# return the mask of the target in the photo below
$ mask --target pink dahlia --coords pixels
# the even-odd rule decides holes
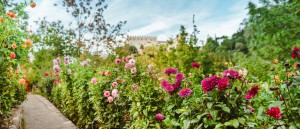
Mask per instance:
[[[174,92],[174,87],[170,85],[168,85],[164,87],[166,91],[169,91],[167,92],[172,93],[173,90]]]
[[[205,94],[206,93],[209,91],[212,91],[215,86],[216,86],[218,82],[218,78],[215,76],[211,76],[210,78],[206,78],[201,81],[202,88]]]
[[[60,58],[58,58],[56,59],[59,64],[61,60],[60,59]]]
[[[116,59],[115,61],[115,65],[116,63],[117,65],[121,63],[121,60],[120,59]]]
[[[249,91],[248,89],[248,94],[244,96],[244,98],[249,99],[253,98],[258,92],[259,88],[258,86],[253,86]]]
[[[298,58],[300,58],[300,49],[296,46],[295,45],[292,51],[291,56],[293,59],[296,59],[298,55]]]
[[[118,83],[117,82],[113,82],[112,85],[113,87],[117,87],[118,85]]]
[[[239,72],[234,70],[227,70],[223,71],[223,76],[225,77],[229,77],[230,79],[234,79],[239,78]]]
[[[58,63],[56,59],[54,59],[53,62],[54,65],[58,65]]]
[[[268,111],[267,109],[267,114],[272,117],[279,119],[282,117],[280,109],[277,107],[271,107]]]
[[[217,86],[220,91],[221,91],[227,88],[229,84],[229,79],[225,77],[223,78],[218,79],[218,83]]]
[[[166,80],[165,80],[164,81],[163,80],[161,84],[164,88],[165,87],[169,85],[171,84]]]
[[[104,94],[105,97],[109,97],[110,96],[110,92],[109,91],[105,91]]]
[[[198,62],[194,62],[190,65],[194,68],[200,68],[200,64]]]
[[[172,74],[177,74],[178,72],[178,70],[174,68],[169,68],[165,70],[165,73],[169,76]]]
[[[97,82],[97,79],[96,78],[92,78],[91,81],[92,85],[93,84]]]
[[[112,103],[114,99],[112,99],[114,98],[110,96],[108,97],[107,98],[109,103]]]
[[[180,97],[181,98],[183,98],[191,95],[193,91],[189,88],[185,88],[181,90],[178,94]]]
[[[181,81],[177,80],[176,81],[173,85],[172,83],[172,85],[175,91],[179,89],[181,85]]]
[[[134,66],[136,62],[134,59],[131,59],[127,62],[130,64]]]
[[[156,115],[156,119],[162,121],[160,120],[164,120],[164,116],[160,113],[157,113]]]

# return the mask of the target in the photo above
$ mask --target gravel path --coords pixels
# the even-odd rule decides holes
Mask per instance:
[[[25,123],[26,129],[77,129],[77,127],[70,121],[64,116],[62,114],[54,105],[45,98],[39,95],[32,94],[28,94],[27,96],[27,100],[22,104],[23,108],[23,116],[25,120]]]

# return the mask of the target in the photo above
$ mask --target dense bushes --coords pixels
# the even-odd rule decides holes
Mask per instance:
[[[27,14],[23,10],[25,6],[23,3],[17,6],[13,6],[3,1],[0,6],[0,66],[0,129],[7,124],[2,123],[5,118],[9,117],[11,110],[14,106],[19,104],[25,100],[26,90],[25,92],[26,82],[24,74],[18,66],[21,62],[27,62],[27,57],[28,51],[32,45],[32,41],[28,40],[29,35],[28,32],[24,31],[25,25],[22,19]],[[5,6],[9,6],[10,7],[9,11]]]
[[[55,65],[54,69],[57,74],[60,81],[55,82],[51,95],[51,100],[62,112],[81,128],[89,128],[93,127],[100,128],[184,128],[262,128],[286,127],[293,128],[299,127],[299,104],[296,99],[299,95],[299,66],[294,65],[297,61],[293,59],[288,59],[289,65],[278,62],[274,62],[274,66],[287,71],[277,71],[277,68],[270,77],[268,83],[262,82],[257,78],[252,76],[246,69],[226,70],[221,73],[217,73],[212,76],[203,77],[201,70],[196,63],[190,65],[191,73],[180,73],[181,71],[173,68],[169,68],[162,72],[157,72],[156,66],[150,63],[149,67],[142,67],[145,62],[133,59],[129,56],[121,60],[117,58],[115,63],[105,67],[101,67],[95,70],[88,65],[88,61],[81,62],[81,65],[77,62],[63,66],[63,62],[58,63],[59,69]],[[135,59],[144,59],[137,56]],[[201,79],[201,84],[199,81],[199,76]]]

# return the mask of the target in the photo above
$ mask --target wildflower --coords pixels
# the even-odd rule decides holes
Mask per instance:
[[[258,86],[253,86],[249,91],[248,89],[248,94],[244,96],[244,98],[249,99],[253,98],[258,92],[259,88]]]
[[[88,61],[86,60],[80,63],[82,64],[80,65],[85,66],[89,66]]]
[[[137,91],[138,91],[138,86],[135,84],[133,84],[132,87],[134,89]]]
[[[117,87],[118,85],[118,83],[117,82],[113,82],[112,85],[113,87]]]
[[[136,67],[132,67],[134,68],[131,68],[131,73],[133,74],[137,72],[137,71]]]
[[[44,76],[47,77],[49,75],[46,71],[46,73],[44,73]]]
[[[271,107],[268,111],[267,109],[267,114],[272,117],[279,119],[282,117],[280,109],[277,107]]]
[[[61,68],[57,65],[54,65],[53,67],[53,71],[54,70],[58,73],[60,69]]]
[[[216,86],[218,82],[218,78],[215,76],[211,76],[210,78],[206,78],[201,81],[202,88],[205,94],[206,93],[209,91],[212,91],[215,86]]]
[[[24,80],[23,78],[19,80],[19,84],[21,85],[25,85],[26,83],[25,78]]]
[[[194,62],[190,65],[194,68],[200,68],[200,64],[198,62]]]
[[[278,59],[273,59],[273,63],[276,64],[278,63]]]
[[[115,61],[115,65],[116,63],[117,65],[121,63],[121,60],[120,59],[116,59]]]
[[[165,73],[169,76],[172,74],[177,74],[178,72],[178,70],[174,68],[169,68],[165,70]]]
[[[189,88],[185,88],[181,90],[178,94],[181,98],[183,98],[191,95],[193,91]]]
[[[293,59],[296,59],[298,55],[298,58],[300,58],[300,49],[296,46],[295,45],[292,51],[291,56]]]
[[[160,113],[157,113],[156,115],[156,119],[162,121],[160,120],[164,120],[164,116]]]
[[[96,78],[92,78],[91,81],[92,85],[93,84],[97,82],[97,79]]]
[[[71,69],[68,69],[67,73],[70,75],[71,73]]]
[[[107,97],[109,103],[112,103],[113,101],[113,97],[109,96],[110,97]]]
[[[225,77],[223,78],[218,79],[218,83],[217,86],[220,91],[221,91],[227,88],[229,84],[229,79]]]
[[[279,84],[280,80],[277,74],[276,76],[275,74],[274,79],[277,84],[278,82]]]
[[[118,98],[118,90],[117,89],[113,89],[112,91],[112,95],[114,98]]]

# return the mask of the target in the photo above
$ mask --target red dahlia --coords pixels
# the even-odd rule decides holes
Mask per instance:
[[[277,107],[271,107],[268,111],[267,109],[267,114],[272,117],[279,119],[282,117],[280,109]]]

